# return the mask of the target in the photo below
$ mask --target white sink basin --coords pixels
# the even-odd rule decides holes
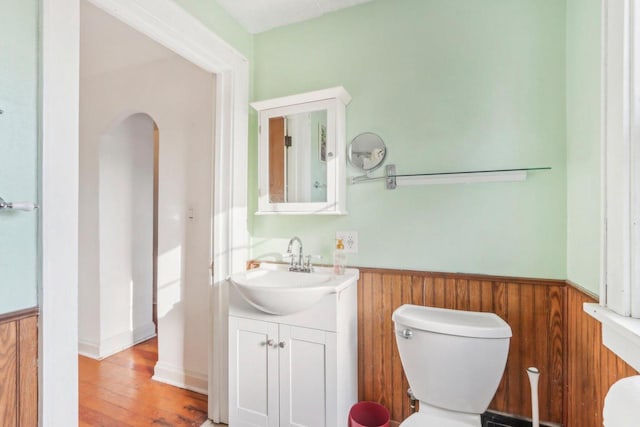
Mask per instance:
[[[347,270],[344,275],[334,275],[330,268],[318,268],[313,273],[289,272],[286,265],[263,264],[260,268],[236,273],[231,275],[230,280],[237,288],[241,296],[251,305],[261,311],[275,315],[285,315],[295,313],[310,307],[316,303],[324,296],[332,293],[336,293],[348,285],[351,280],[357,277],[357,270]]]

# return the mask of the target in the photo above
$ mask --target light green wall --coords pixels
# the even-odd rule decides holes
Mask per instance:
[[[0,196],[7,201],[37,201],[38,159],[38,0],[0,0],[0,87],[0,109],[5,111],[0,116]],[[37,212],[12,212],[0,210],[0,314],[31,307],[37,305],[38,258],[37,251]]]
[[[599,293],[600,257],[600,235],[601,231],[600,216],[600,142],[601,70],[600,66],[601,54],[600,46],[601,10],[600,0],[567,0],[567,190],[567,278],[595,293]]]
[[[599,43],[600,0],[566,0],[566,25],[564,2],[553,0],[502,0],[482,3],[466,0],[381,0],[255,36],[250,35],[216,3],[208,0],[174,0],[251,60],[256,100],[344,84],[355,99],[348,108],[348,139],[365,130],[379,133],[389,145],[388,163],[396,163],[400,172],[411,172],[550,165],[554,171],[534,174],[524,183],[457,185],[405,188],[386,192],[378,182],[348,188],[350,216],[344,217],[251,217],[249,222],[254,258],[282,253],[290,236],[300,234],[309,253],[321,253],[329,263],[335,230],[358,230],[361,254],[349,258],[353,265],[561,278],[565,277],[597,293],[599,272],[600,88]],[[0,195],[8,200],[37,200],[37,63],[38,59],[37,0],[0,0],[0,76],[0,151]],[[0,314],[37,304],[37,223],[35,214],[3,212],[0,216]],[[256,147],[255,114],[251,113],[250,212],[256,209]],[[565,90],[566,94],[566,188],[565,192]]]
[[[496,0],[488,2],[465,0],[380,0],[254,36],[254,100],[260,100],[343,84],[354,98],[347,108],[347,141],[364,130],[380,134],[388,145],[388,163],[396,163],[399,173],[407,173],[543,166],[554,167],[550,172],[532,173],[526,182],[407,187],[388,192],[380,182],[348,187],[348,216],[338,217],[251,217],[252,255],[257,258],[273,258],[284,251],[289,237],[299,234],[305,245],[305,252],[322,254],[330,264],[335,230],[354,230],[359,232],[360,254],[349,256],[350,265],[565,279],[566,236],[565,125],[565,2],[556,0]],[[250,173],[250,214],[256,210],[257,199],[255,134],[251,141]],[[348,167],[348,176],[359,173]]]

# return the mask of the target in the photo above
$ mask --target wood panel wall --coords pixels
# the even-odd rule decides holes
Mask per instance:
[[[583,302],[594,303],[596,299],[572,284],[566,287],[566,319],[565,342],[567,356],[565,360],[566,384],[565,416],[563,425],[570,427],[599,427],[603,425],[602,414],[604,398],[610,386],[619,379],[637,374],[637,372],[602,344],[601,324],[583,311]]]
[[[37,381],[37,331],[38,309],[30,309],[18,312],[0,315],[0,426],[7,427],[37,427],[38,402]]]
[[[505,374],[490,408],[503,412],[527,416],[531,414],[530,391],[526,368],[535,365],[541,372],[539,387],[541,420],[559,423],[563,421],[563,408],[564,378],[563,373],[564,281],[537,280],[437,273],[368,269],[361,267],[358,288],[359,382],[359,399],[377,401],[389,408],[394,426],[411,414],[406,393],[408,387],[396,346],[391,315],[396,308],[405,303],[455,309],[495,312],[509,323],[513,332]]]

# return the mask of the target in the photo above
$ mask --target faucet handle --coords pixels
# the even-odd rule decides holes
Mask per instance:
[[[293,268],[296,263],[296,255],[290,252],[287,252],[281,255],[283,260],[289,258],[290,258],[289,264],[290,270]]]
[[[313,267],[311,261],[313,259],[322,259],[322,256],[320,255],[307,255],[305,256],[306,262],[303,266],[304,268],[307,272],[311,272],[313,271]]]

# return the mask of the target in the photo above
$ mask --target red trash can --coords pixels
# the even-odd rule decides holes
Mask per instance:
[[[352,407],[349,414],[349,427],[389,427],[390,416],[387,408],[376,402],[365,401],[354,404]]]

